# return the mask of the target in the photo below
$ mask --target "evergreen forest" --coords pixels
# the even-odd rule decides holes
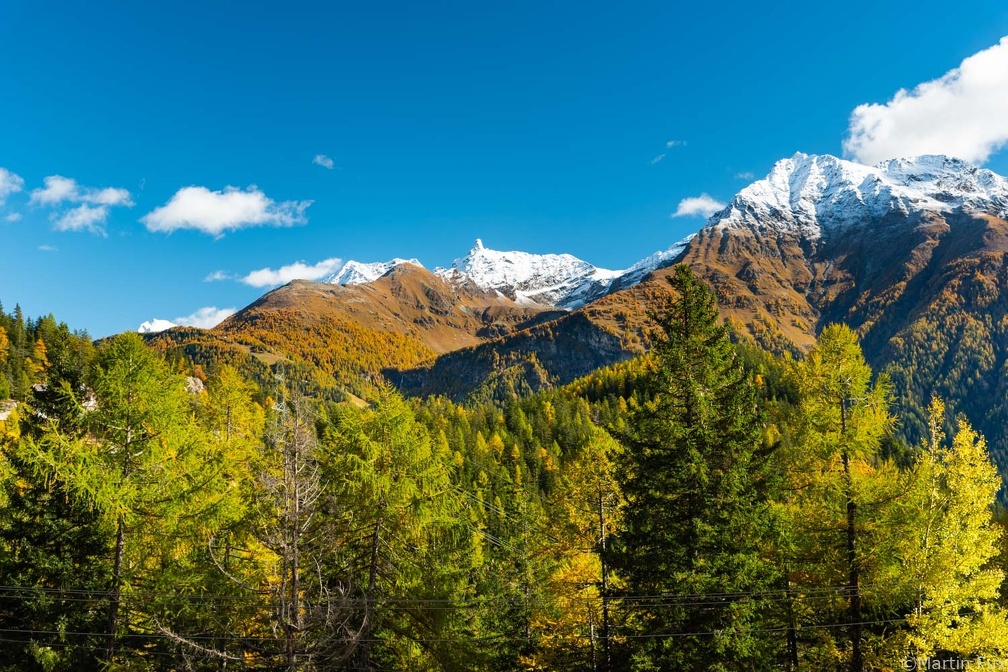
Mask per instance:
[[[153,350],[135,333],[96,341],[49,316],[34,319],[0,308],[0,668],[11,672],[211,670],[698,672],[968,669],[985,661],[1008,666],[1008,543],[998,495],[1003,487],[983,435],[936,393],[913,412],[927,429],[914,445],[900,439],[899,391],[884,373],[870,370],[855,332],[839,323],[825,327],[803,356],[775,356],[739,339],[719,316],[713,292],[683,264],[670,276],[671,294],[651,316],[654,332],[649,354],[599,370],[566,386],[527,395],[490,395],[461,404],[442,396],[409,398],[381,380],[369,380],[359,396],[319,391],[320,382],[279,361],[252,374],[224,358],[197,361]]]

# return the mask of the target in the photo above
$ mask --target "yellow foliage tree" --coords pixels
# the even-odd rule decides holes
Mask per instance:
[[[990,563],[998,553],[1001,536],[992,509],[1001,481],[987,453],[985,441],[963,417],[956,422],[956,434],[947,446],[942,428],[945,412],[944,403],[935,397],[929,407],[929,437],[913,472],[913,489],[903,501],[913,522],[901,553],[905,560],[906,575],[913,598],[913,610],[907,615],[909,655],[923,659],[940,651],[953,652],[964,659],[1008,655],[1008,619],[996,603],[1005,572]]]

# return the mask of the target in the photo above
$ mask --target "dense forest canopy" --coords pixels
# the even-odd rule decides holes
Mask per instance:
[[[782,359],[736,341],[717,313],[714,295],[683,265],[670,278],[673,292],[654,313],[655,344],[650,354],[598,371],[567,386],[528,396],[489,394],[463,405],[440,396],[410,400],[376,379],[349,396],[283,361],[252,367],[247,360],[166,358],[129,333],[97,343],[50,316],[34,320],[0,310],[0,400],[0,450],[0,669],[9,670],[720,670],[899,670],[1008,657],[1005,580],[1008,552],[996,499],[1001,484],[981,434],[936,395],[924,411],[926,438],[912,446],[898,439],[894,383],[868,368],[855,333],[839,324],[825,328],[807,357]]]

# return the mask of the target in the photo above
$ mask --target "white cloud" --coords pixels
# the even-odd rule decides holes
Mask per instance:
[[[659,163],[665,158],[666,154],[662,153],[654,157],[650,162],[651,165],[655,165]]]
[[[726,207],[726,204],[719,201],[704,193],[699,196],[682,199],[678,205],[676,212],[671,215],[673,217],[684,217],[701,216],[708,218]]]
[[[58,252],[58,248],[50,245],[43,244],[38,246],[38,250],[45,252]]]
[[[85,202],[100,204],[110,206],[128,206],[132,207],[134,204],[131,199],[129,190],[121,188],[104,188],[89,192],[84,194]]]
[[[55,230],[63,232],[70,231],[87,231],[104,236],[105,232],[103,225],[107,219],[109,208],[105,205],[94,207],[87,204],[82,204],[77,207],[52,216]]]
[[[744,172],[739,172],[734,175],[735,179],[744,180],[752,180],[755,178],[755,174],[750,171],[742,171]]]
[[[334,168],[334,162],[331,158],[326,155],[322,154],[316,154],[312,162],[314,165],[318,165],[330,170]]]
[[[218,308],[214,306],[200,308],[190,315],[182,317],[177,317],[172,321],[177,325],[197,327],[205,329],[212,328],[231,315],[238,311],[234,308]]]
[[[236,279],[234,275],[225,271],[221,270],[217,270],[209,274],[204,278],[204,282],[212,282]]]
[[[11,223],[16,222],[22,219],[22,215],[19,213],[11,213],[5,216],[5,221]]]
[[[686,146],[687,142],[683,140],[670,140],[666,142],[666,148],[671,149],[677,147]]]
[[[268,287],[282,285],[296,279],[319,280],[328,275],[338,272],[343,267],[344,263],[340,258],[329,258],[312,265],[307,264],[301,261],[275,269],[265,268],[253,271],[240,278],[242,283],[255,287]]]
[[[977,163],[983,163],[996,151],[1008,144],[1008,35],[996,45],[967,58],[956,68],[937,79],[920,84],[910,91],[901,88],[887,104],[863,104],[854,109],[850,119],[849,134],[843,144],[844,153],[862,163],[875,164],[886,159],[929,154],[946,154]]]
[[[45,187],[33,190],[31,197],[32,204],[51,205],[55,205],[65,200],[76,201],[78,194],[78,188],[75,180],[58,176],[48,176],[44,178]]]
[[[24,180],[18,175],[4,168],[0,167],[0,206],[4,205],[7,197],[12,194],[22,191],[24,184]]]
[[[61,208],[66,204],[76,204],[77,208],[61,209],[52,213],[50,217],[56,231],[85,231],[104,236],[104,224],[107,220],[111,207],[130,207],[134,205],[129,191],[121,188],[98,188],[82,187],[74,179],[56,175],[44,177],[44,187],[33,190],[30,197],[31,204]]]
[[[122,188],[92,188],[82,187],[73,179],[55,175],[44,177],[44,188],[39,188],[32,191],[30,200],[32,204],[45,205],[57,205],[65,201],[70,203],[89,204],[103,206],[125,206],[130,207],[134,205],[129,191]]]
[[[182,229],[194,229],[220,238],[226,231],[257,226],[293,226],[307,222],[305,211],[313,201],[295,201],[275,202],[254,186],[244,190],[229,186],[222,191],[212,191],[202,186],[192,186],[179,189],[168,203],[150,212],[140,219],[151,232],[171,232]]]

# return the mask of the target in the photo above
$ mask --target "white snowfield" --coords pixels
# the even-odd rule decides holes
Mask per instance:
[[[157,318],[143,322],[137,329],[137,332],[142,334],[159,332],[169,329],[178,325],[168,320]]]
[[[338,272],[324,278],[322,282],[330,284],[350,285],[371,283],[401,264],[411,264],[423,268],[422,264],[416,259],[407,259],[396,258],[385,262],[364,263],[353,260],[348,261]]]
[[[1008,180],[988,170],[979,168],[959,159],[935,155],[889,160],[872,167],[825,155],[798,154],[777,162],[768,175],[741,190],[723,210],[710,218],[706,226],[770,228],[799,233],[810,239],[821,238],[823,231],[885,216],[891,212],[933,211],[944,212],[960,209],[986,213],[1004,217],[1008,212]]]

